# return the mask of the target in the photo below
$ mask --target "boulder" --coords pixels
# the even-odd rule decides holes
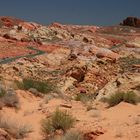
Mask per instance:
[[[109,58],[113,60],[117,60],[120,56],[116,53],[112,52],[111,50],[105,49],[99,49],[101,50],[97,51],[96,55],[99,59],[100,58],[104,57]]]
[[[19,28],[23,30],[23,31],[27,30],[32,31],[38,28],[40,26],[36,24],[36,25],[31,23],[25,22],[23,22],[19,24],[18,27]]]
[[[120,59],[120,55],[106,48],[100,48],[95,46],[91,46],[91,47],[90,51],[94,54],[99,58],[105,58],[103,57],[108,58],[113,60],[117,60],[119,57]]]
[[[78,69],[74,69],[71,73],[70,76],[77,80],[78,82],[82,82],[84,80],[85,76],[85,71],[81,69],[77,68]]]

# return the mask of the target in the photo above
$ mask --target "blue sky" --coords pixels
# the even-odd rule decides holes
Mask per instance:
[[[53,22],[58,22],[66,24],[87,24],[92,25],[90,24],[97,25],[111,25],[118,24],[123,19],[128,16],[135,16],[140,17],[140,0],[1,0],[0,3],[0,16],[12,16],[30,21],[34,21],[39,23],[48,24],[52,23]]]

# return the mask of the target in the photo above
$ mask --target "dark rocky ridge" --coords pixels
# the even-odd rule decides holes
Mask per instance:
[[[131,26],[140,28],[140,18],[134,17],[128,17],[124,20],[123,21],[121,24],[121,25],[126,26]]]

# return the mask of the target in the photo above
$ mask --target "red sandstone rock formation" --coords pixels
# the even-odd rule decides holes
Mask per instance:
[[[121,25],[126,26],[140,27],[140,19],[136,17],[127,17],[124,21],[123,19],[123,23],[121,23]]]

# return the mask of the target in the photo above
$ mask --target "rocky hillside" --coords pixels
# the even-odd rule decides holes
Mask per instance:
[[[106,140],[104,139],[113,140],[139,140],[140,138],[140,52],[140,28],[136,28],[139,22],[135,22],[135,27],[125,26],[124,25],[131,25],[132,22],[125,21],[123,25],[102,27],[97,26],[65,25],[58,23],[53,23],[48,26],[46,26],[9,17],[0,17],[0,110],[0,139],[5,140],[13,140],[17,139],[30,140],[43,140],[44,138],[48,140]]]

